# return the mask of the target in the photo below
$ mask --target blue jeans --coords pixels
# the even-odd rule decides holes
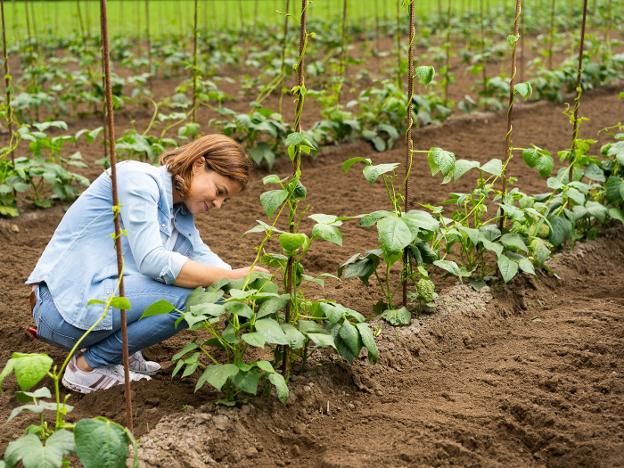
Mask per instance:
[[[130,354],[160,342],[187,327],[186,322],[182,321],[176,328],[175,321],[180,317],[180,313],[176,312],[139,319],[145,309],[150,305],[160,299],[168,300],[179,309],[183,310],[186,298],[193,290],[164,284],[142,275],[124,276],[125,295],[131,303],[131,310],[127,311],[127,328],[129,352]],[[35,291],[37,299],[33,314],[40,339],[69,351],[86,331],[67,323],[59,313],[54,303],[50,292],[45,283],[40,283]],[[112,330],[93,331],[79,345],[86,350],[83,355],[89,366],[94,368],[122,363],[121,317],[117,309],[111,309],[109,313],[113,314]]]

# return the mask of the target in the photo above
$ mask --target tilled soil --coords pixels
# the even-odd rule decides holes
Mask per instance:
[[[582,245],[551,262],[561,279],[518,281],[510,288],[476,293],[465,286],[452,287],[438,302],[437,315],[400,330],[384,329],[379,341],[383,359],[373,367],[362,361],[351,368],[332,360],[323,360],[309,373],[294,379],[292,400],[286,408],[272,401],[257,402],[237,410],[216,410],[209,404],[190,414],[167,417],[142,440],[142,460],[146,466],[311,466],[334,467],[371,466],[622,466],[624,462],[624,316],[624,231],[618,230],[599,240]]]
[[[207,389],[193,394],[194,381],[172,379],[167,372],[134,386],[137,435],[146,434],[144,460],[153,466],[202,466],[214,460],[232,465],[294,463],[301,465],[430,464],[506,464],[621,465],[623,417],[622,408],[622,287],[624,279],[621,235],[597,242],[597,252],[588,247],[584,257],[568,257],[558,270],[562,283],[546,280],[535,288],[517,283],[514,289],[492,292],[494,299],[459,288],[444,291],[437,314],[406,329],[383,328],[382,341],[384,356],[379,366],[356,365],[353,369],[324,355],[316,361],[317,366],[292,381],[293,404],[284,409],[270,399],[259,398],[237,411],[215,411],[210,403],[217,397]],[[47,351],[59,362],[64,353],[30,338],[24,330],[32,321],[27,307],[28,288],[22,286],[62,216],[62,206],[46,211],[29,211],[16,220],[0,221],[0,261],[4,266],[0,296],[1,363],[13,352]],[[400,147],[385,153],[374,153],[367,144],[355,142],[323,150],[318,159],[305,162],[303,182],[308,188],[312,213],[358,214],[388,207],[381,187],[367,185],[356,168],[346,175],[338,169],[345,158],[364,155],[378,163],[403,161],[405,150]],[[263,216],[258,200],[263,172],[257,170],[247,190],[219,212],[197,222],[207,244],[235,266],[250,264],[255,240],[239,236]],[[436,145],[456,152],[457,156],[485,161],[503,155],[504,117],[483,114],[416,131],[416,147],[423,149]],[[543,103],[519,107],[514,118],[514,146],[535,144],[554,151],[568,147],[571,133],[561,105]],[[375,245],[375,233],[346,224],[343,248],[315,243],[305,264],[311,273],[332,272],[341,261]],[[580,112],[591,119],[582,128],[587,138],[622,119],[624,106],[615,89],[585,94]],[[118,388],[95,395],[72,395],[73,418],[101,415],[124,421],[122,389]],[[469,189],[470,178],[449,186],[439,186],[439,180],[429,177],[425,159],[417,159],[410,184],[411,203],[440,202],[450,192]],[[329,282],[321,294],[367,314],[379,297],[375,289],[364,289],[357,281]],[[516,158],[509,168],[525,191],[543,192],[545,183]],[[166,362],[190,337],[185,332],[147,351],[148,356]],[[27,426],[28,417],[20,417],[0,429],[0,451]],[[11,398],[14,382],[7,382],[8,391],[0,396],[0,412],[6,416],[16,404]],[[275,171],[286,175],[290,168],[281,161]],[[169,416],[155,433],[152,429],[164,416]]]

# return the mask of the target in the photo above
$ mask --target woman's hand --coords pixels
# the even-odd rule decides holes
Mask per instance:
[[[247,267],[236,269],[231,270],[231,279],[238,279],[245,278],[251,271],[256,272],[267,273],[271,273],[267,269],[257,266],[252,267]]]

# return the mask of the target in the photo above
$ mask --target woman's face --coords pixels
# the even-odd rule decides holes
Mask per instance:
[[[190,189],[184,202],[188,210],[195,216],[201,213],[204,213],[214,208],[221,208],[224,202],[241,191],[241,187],[238,183],[231,179],[211,170],[206,170],[202,157],[193,166],[193,176],[191,182]]]

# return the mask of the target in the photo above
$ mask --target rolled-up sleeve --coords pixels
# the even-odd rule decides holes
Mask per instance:
[[[127,232],[127,240],[133,257],[140,273],[168,284],[174,283],[188,257],[176,252],[169,251],[164,247],[160,233],[158,218],[158,211],[159,189],[157,182],[149,175],[139,171],[119,171],[118,176],[119,196],[121,208],[121,218],[124,228]]]

